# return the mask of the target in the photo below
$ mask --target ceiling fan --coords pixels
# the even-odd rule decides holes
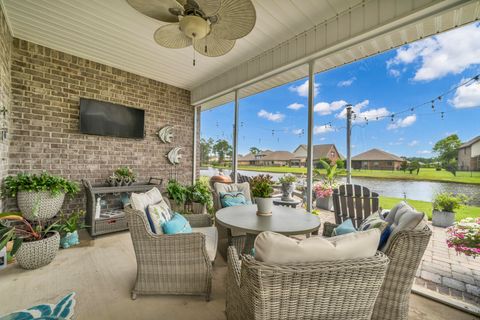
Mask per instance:
[[[184,48],[192,45],[194,49],[193,65],[195,66],[195,51],[205,56],[216,57],[228,53],[234,46],[235,40],[243,37],[250,33],[256,23],[256,12],[251,0],[126,0],[132,7],[141,13],[157,20],[171,23],[157,29],[154,35],[154,40],[160,45],[167,48]]]

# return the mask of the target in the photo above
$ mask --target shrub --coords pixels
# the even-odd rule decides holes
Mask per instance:
[[[188,191],[186,187],[182,186],[178,181],[174,179],[170,179],[167,184],[166,189],[169,198],[173,200],[179,205],[183,204],[185,203],[187,199],[187,195]]]
[[[136,180],[136,176],[132,169],[127,166],[123,166],[125,167],[119,167],[114,173],[115,176],[120,177],[126,177],[130,178],[132,182],[135,182]]]
[[[16,197],[17,193],[21,191],[33,192],[48,191],[54,196],[63,193],[68,194],[72,196],[78,192],[79,188],[77,184],[62,177],[51,175],[45,171],[40,174],[41,175],[24,173],[20,173],[15,176],[9,176],[5,179],[3,188],[4,194],[12,197]]]
[[[455,212],[455,210],[461,208],[467,201],[467,197],[462,194],[455,195],[451,193],[445,193],[441,193],[437,194],[434,200],[433,205],[433,210],[438,211],[451,212]]]
[[[253,177],[250,183],[252,194],[254,197],[265,198],[270,198],[273,193],[273,184],[272,177],[269,175],[259,175],[254,177]]]
[[[341,159],[337,159],[336,162],[337,168],[340,169],[345,169],[346,167],[346,161]]]
[[[197,180],[195,184],[187,188],[188,190],[188,200],[192,202],[202,203],[200,204],[208,205],[213,201],[209,185],[207,181],[199,179],[200,180]]]

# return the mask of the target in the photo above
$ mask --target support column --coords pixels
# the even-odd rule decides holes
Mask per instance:
[[[308,139],[307,146],[307,185],[307,211],[310,212],[312,211],[312,204],[313,200],[312,196],[313,184],[313,141],[314,119],[314,67],[315,61],[309,62],[308,77],[308,122],[307,135]]]
[[[233,151],[232,168],[234,179],[233,177],[233,182],[237,184],[238,152],[238,132],[239,128],[238,126],[239,108],[239,104],[238,89],[236,89],[235,92],[234,120],[233,133]]]
[[[197,149],[198,139],[197,135],[198,127],[198,117],[199,107],[194,105],[193,110],[194,108],[193,127],[193,152],[192,167],[193,165],[192,172],[192,184],[195,184],[197,176],[196,168],[197,162]]]
[[[346,106],[347,112],[347,142],[346,140],[347,156],[346,163],[347,175],[346,179],[348,184],[352,183],[351,182],[351,138],[352,118],[352,106],[353,105],[349,104]]]

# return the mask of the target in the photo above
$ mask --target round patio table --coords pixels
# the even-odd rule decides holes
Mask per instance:
[[[299,235],[304,234],[308,236],[313,232],[318,231],[320,224],[320,220],[318,216],[308,213],[304,210],[281,206],[273,206],[272,216],[259,216],[256,214],[257,210],[257,205],[242,205],[223,208],[216,212],[216,222],[229,229],[234,229],[245,232],[247,236],[244,248],[242,253],[250,253],[257,235],[264,231],[271,231],[285,235]]]

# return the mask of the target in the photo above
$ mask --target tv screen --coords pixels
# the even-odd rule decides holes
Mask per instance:
[[[131,138],[144,138],[144,110],[133,108],[111,103],[89,99],[80,98],[80,132],[87,134]]]

